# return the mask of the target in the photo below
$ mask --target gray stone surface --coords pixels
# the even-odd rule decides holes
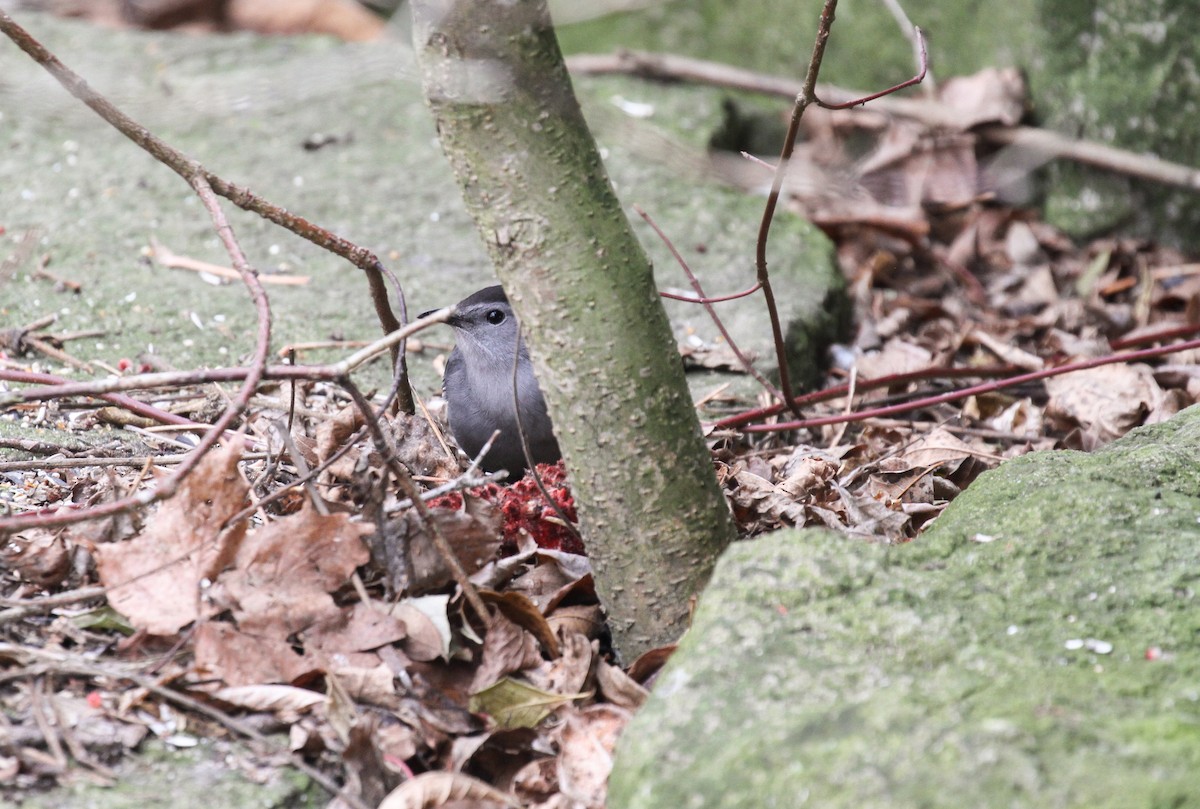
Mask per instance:
[[[802,79],[810,58],[823,0],[674,0],[670,2],[644,3],[635,11],[598,17],[576,25],[559,27],[564,50],[603,52],[619,47],[658,50],[726,62],[762,72]],[[927,31],[931,66],[939,78],[970,73],[986,67],[1028,65],[1039,52],[1037,9],[1040,0],[1013,0],[999,4],[990,0],[909,0],[901,5],[912,22]],[[915,71],[912,50],[884,3],[841,0],[821,73],[821,81],[847,87],[878,90],[908,79]],[[554,5],[563,20],[571,15],[570,0]]]
[[[651,699],[621,739],[610,791],[611,809],[742,807],[1200,807],[1200,604],[1200,467],[1200,408],[1191,408],[1165,424],[1140,429],[1097,453],[1040,453],[1016,459],[982,476],[944,513],[930,532],[904,547],[867,546],[821,531],[789,531],[731,547],[700,601],[693,628],[660,677]]]
[[[1058,131],[1192,166],[1200,166],[1200,131],[1195,124],[1200,112],[1200,20],[1193,0],[1041,0],[1043,18],[1056,23],[1044,26],[1044,65],[1030,74],[1038,113],[1044,124]],[[1046,217],[1076,235],[1115,230],[1140,237],[1200,248],[1200,195],[1194,190],[1181,190],[1060,161],[1046,176]]]
[[[412,312],[450,303],[493,280],[484,252],[464,211],[415,81],[408,35],[398,28],[390,42],[350,45],[319,38],[210,37],[113,31],[27,13],[16,18],[107,96],[162,137],[225,177],[378,253],[404,282]],[[51,311],[61,313],[56,330],[108,329],[106,337],[71,344],[75,355],[112,362],[151,350],[177,368],[231,364],[252,346],[253,310],[241,285],[209,286],[190,273],[150,266],[141,251],[153,237],[176,253],[221,264],[228,261],[189,187],[73,99],[5,38],[0,47],[0,197],[1,259],[13,249],[13,238],[32,228],[41,240],[32,255],[0,284],[0,322],[27,323]],[[607,154],[607,164],[623,201],[642,205],[674,240],[713,293],[743,289],[753,281],[754,240],[763,202],[718,184],[693,163],[675,161],[670,150],[649,157],[631,132],[666,132],[697,149],[720,118],[720,92],[693,88],[661,88],[633,80],[580,80],[577,89]],[[371,339],[379,333],[363,280],[356,268],[229,204],[225,207],[252,264],[267,272],[281,266],[313,278],[308,287],[269,287],[275,320],[275,345],[328,338]],[[804,222],[785,214],[776,225],[771,252],[772,268],[788,317],[823,312],[826,290],[841,283],[825,239]],[[721,304],[736,337],[769,359],[760,301]],[[663,287],[686,287],[685,280],[653,233],[630,211]],[[693,331],[708,341],[717,335],[701,309],[673,304],[668,308],[681,337]],[[63,295],[29,276],[43,253],[50,256],[49,270],[84,284],[82,296]],[[654,106],[649,119],[629,118],[613,104],[614,97]],[[423,393],[438,385],[426,361],[413,366]],[[341,139],[314,152],[303,148],[303,141],[322,132]],[[328,351],[304,357],[312,362],[334,357]],[[449,345],[448,332],[431,338]]]

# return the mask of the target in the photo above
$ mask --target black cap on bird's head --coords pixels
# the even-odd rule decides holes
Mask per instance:
[[[466,310],[473,310],[478,306],[493,304],[504,307],[509,307],[508,299],[501,285],[493,285],[480,290],[467,297],[455,304],[455,314],[446,320],[448,324],[457,328],[467,324],[466,319],[462,316]],[[421,313],[418,317],[422,318],[437,311],[435,308]]]
[[[485,323],[491,326],[499,326],[512,319],[512,311],[505,293],[499,284],[480,290],[455,304],[455,313],[445,321],[459,332],[485,328]]]
[[[465,298],[455,305],[460,308],[465,308],[473,306],[477,304],[494,303],[508,304],[508,299],[501,285],[493,285],[480,290]]]

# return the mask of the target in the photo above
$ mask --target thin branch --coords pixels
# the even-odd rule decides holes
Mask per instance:
[[[706,305],[740,299],[752,295],[761,289],[761,284],[756,282],[753,286],[742,291],[719,296],[693,296],[683,295],[661,290],[658,292],[661,297],[682,302]]]
[[[966,119],[958,112],[935,100],[887,97],[873,100],[871,110],[914,120],[927,126],[955,131],[971,130],[987,143],[1018,148],[1041,156],[1044,161],[1063,158],[1132,177],[1200,191],[1200,169],[1096,142],[1072,138],[1049,130],[1025,126],[988,125],[972,128],[977,122]],[[792,99],[802,91],[802,85],[793,79],[762,74],[715,62],[671,55],[632,51],[621,51],[615,54],[580,54],[567,59],[572,72],[582,74],[629,74],[662,81],[690,81],[707,85]],[[821,84],[817,89],[822,98],[854,99],[864,95],[859,91]]]
[[[92,394],[134,414],[165,424],[180,426],[194,426],[196,422],[112,391]],[[64,378],[49,374],[18,370],[0,369],[0,381],[54,386],[70,384]],[[0,408],[8,407],[23,401],[32,401],[38,398],[26,398],[24,392],[18,391],[0,392]],[[57,394],[41,398],[59,398]]]
[[[927,48],[922,30],[918,27],[914,27],[919,68],[918,73],[906,81],[879,92],[846,102],[831,104],[822,101],[814,96],[814,102],[826,109],[833,110],[847,109],[865,104],[869,102],[922,82],[927,74],[928,64]]]
[[[244,367],[224,368],[142,374],[84,382],[70,382],[50,375],[0,369],[0,381],[42,383],[42,387],[0,392],[0,409],[23,402],[55,399],[76,396],[91,396],[105,398],[118,391],[130,391],[218,382],[236,382],[245,379],[251,369]],[[305,366],[281,365],[265,366],[261,378],[268,380],[308,380],[336,382],[366,362],[428,326],[445,321],[454,310],[448,307],[429,314],[381,338],[337,363]],[[113,403],[132,409],[136,404],[140,413],[156,419],[153,413],[163,413],[131,399]],[[166,422],[193,427],[194,422],[166,413],[173,420]]]
[[[740,349],[713,307],[714,300],[726,300],[730,298],[718,299],[707,298],[700,282],[673,243],[650,216],[639,205],[633,205],[634,209],[655,232],[668,249],[688,278],[698,297],[694,299],[686,299],[679,296],[665,296],[701,304],[744,369],[757,380],[770,395],[780,402],[788,401],[783,393],[755,368],[752,362]],[[761,282],[755,284],[755,289],[761,288]]]
[[[927,61],[924,54],[925,45],[922,31],[911,22],[899,0],[882,0],[883,4],[892,15],[905,37],[913,47],[915,64],[923,64]],[[932,74],[926,72],[925,94],[930,97],[936,93],[936,83]]]
[[[92,586],[31,600],[0,599],[0,604],[7,608],[0,615],[0,626],[23,618],[29,615],[43,613],[64,605],[106,596],[106,588],[99,586]]]
[[[965,378],[987,378],[1006,377],[1021,369],[1008,364],[982,367],[963,368],[929,367],[910,372],[888,375],[869,380],[858,379],[857,389],[862,391],[886,388],[921,380]],[[781,402],[767,407],[754,409],[723,418],[711,424],[711,429],[736,429],[780,414],[786,409]],[[823,390],[811,392],[797,398],[796,403],[802,407],[848,395],[851,386],[846,382]]]
[[[210,172],[199,163],[171,146],[117,108],[95,90],[80,76],[71,70],[7,14],[0,10],[0,30],[48,72],[69,92],[84,103],[124,135],[193,185],[195,177],[202,176],[216,193],[246,210],[254,212],[317,245],[346,259],[365,272],[378,319],[385,334],[394,332],[407,321],[405,297],[399,284],[374,254],[260,197],[249,190],[229,182]],[[397,320],[389,305],[385,275],[392,280],[396,288],[402,320]],[[400,401],[408,413],[414,411],[406,379]],[[405,369],[403,353],[393,347],[394,366]]]
[[[287,756],[292,766],[301,771],[332,795],[339,797],[354,809],[369,809],[358,796],[352,795],[319,770],[307,763],[297,754],[282,750],[279,745],[248,724],[216,708],[189,695],[164,687],[157,681],[138,672],[133,666],[107,664],[64,651],[54,651],[0,642],[0,658],[28,665],[36,661],[34,668],[41,667],[54,673],[106,679],[114,681],[129,681],[169,702],[208,717],[232,732],[258,743],[268,750],[280,752]]]
[[[749,425],[743,428],[747,432],[776,432],[811,428],[850,421],[857,422],[914,410],[962,399],[1069,373],[1113,364],[1133,362],[1179,352],[1200,348],[1200,339],[1186,342],[1084,360],[1012,377],[1005,378],[962,389],[899,404],[839,415],[765,425]]]
[[[0,462],[0,472],[28,471],[73,469],[99,467],[142,467],[148,464],[155,465],[174,465],[184,462],[191,452],[166,455],[139,455],[124,457],[119,456],[59,458],[51,458],[28,461],[8,461]],[[268,453],[260,452],[249,452],[242,456],[243,461],[261,460],[269,457]]]
[[[803,115],[808,105],[815,100],[814,89],[833,21],[838,0],[825,0],[809,65],[801,92],[795,99],[787,133],[760,225],[756,246],[756,261],[757,279],[761,285],[768,312],[777,358],[784,403],[801,419],[801,414],[795,405],[790,379],[790,373],[781,321],[768,273],[767,246],[771,226]]]

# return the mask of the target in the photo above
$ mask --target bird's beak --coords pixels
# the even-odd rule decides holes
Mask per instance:
[[[457,327],[461,325],[461,321],[456,312],[454,312],[443,322],[453,327]],[[438,309],[432,309],[421,313],[418,317],[419,320],[440,310]]]

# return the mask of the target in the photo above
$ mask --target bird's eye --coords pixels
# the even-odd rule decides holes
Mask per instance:
[[[497,325],[503,322],[506,316],[503,310],[497,309],[491,309],[486,314],[486,319],[490,324]]]

